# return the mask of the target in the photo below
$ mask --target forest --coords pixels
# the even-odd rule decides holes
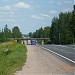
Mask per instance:
[[[66,13],[61,12],[59,15],[59,17],[55,17],[52,19],[51,26],[47,26],[43,28],[42,27],[35,31],[36,32],[31,32],[29,33],[29,37],[34,38],[50,38],[50,42],[48,43],[55,44],[75,44],[75,6],[74,4],[74,8],[72,12],[64,12]]]
[[[9,38],[21,38],[22,36],[22,32],[21,34],[20,30],[18,26],[16,26],[13,28],[12,29],[12,30],[9,29],[7,25],[7,23],[1,31],[0,29],[0,42],[5,42],[9,41]]]

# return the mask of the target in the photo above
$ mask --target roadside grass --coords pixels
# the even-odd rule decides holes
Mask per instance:
[[[19,44],[15,42],[6,42],[1,44],[0,45],[0,75],[13,75],[13,73],[20,69],[21,69],[21,68],[24,64],[25,60],[26,62],[26,58],[27,56],[26,55],[27,49],[25,45],[23,44]],[[7,49],[8,49],[8,50],[7,51]]]

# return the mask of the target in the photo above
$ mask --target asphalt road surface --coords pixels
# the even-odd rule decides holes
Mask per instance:
[[[75,45],[43,45],[43,47],[44,47],[51,50],[52,51],[57,53],[61,55],[74,61],[75,61]]]

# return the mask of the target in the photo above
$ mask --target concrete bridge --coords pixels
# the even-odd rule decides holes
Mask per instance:
[[[48,38],[11,38],[17,42],[20,40],[21,42],[27,44],[30,39],[30,41],[33,40],[37,40],[35,41],[41,40],[41,44],[44,45],[44,41],[47,40],[51,40]]]

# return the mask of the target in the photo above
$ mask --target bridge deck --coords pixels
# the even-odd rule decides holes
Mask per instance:
[[[12,38],[10,39],[19,40],[51,40],[48,38]]]

